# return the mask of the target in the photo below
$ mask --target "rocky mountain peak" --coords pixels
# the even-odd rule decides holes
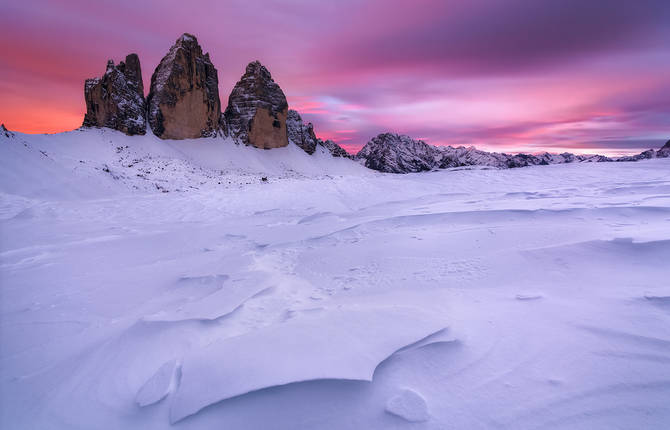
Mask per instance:
[[[362,161],[366,167],[384,172],[397,173],[419,172],[433,169],[437,165],[436,161],[439,151],[436,147],[431,146],[422,141],[411,139],[409,136],[392,133],[382,133],[370,140],[357,154],[356,158]]]
[[[288,111],[288,104],[285,96],[278,84],[274,82],[270,73],[260,62],[255,61],[248,64],[244,74],[236,84],[229,97],[228,105],[224,114],[229,133],[234,138],[243,143],[266,149],[281,147],[288,145],[286,122]]]
[[[189,33],[184,33],[177,39],[176,44],[193,43],[194,45],[198,45],[197,38],[193,35]]]
[[[121,62],[118,67],[126,77],[129,83],[135,88],[137,92],[140,97],[144,98],[144,90],[140,65],[140,61],[138,55],[134,53],[130,53],[126,58],[125,63]]]
[[[661,158],[665,158],[670,157],[670,140],[668,140],[663,147],[660,148],[656,153],[656,157]]]
[[[264,66],[257,60],[249,63],[245,70],[245,75],[250,75],[254,76],[263,81],[270,81],[274,82],[272,78],[271,74],[268,69]]]
[[[146,110],[139,57],[135,54],[129,54],[126,58],[125,62],[121,61],[117,67],[112,59],[108,61],[105,73],[101,78],[86,79],[84,93],[87,111],[84,119],[83,126],[88,127],[106,127],[118,130],[130,135],[146,133]]]
[[[152,76],[150,92],[147,98],[149,123],[155,135],[164,139],[181,139],[203,137],[215,135],[220,130],[221,108],[218,87],[218,72],[212,63],[208,54],[204,54],[195,36],[184,32],[176,41],[161,61]]]

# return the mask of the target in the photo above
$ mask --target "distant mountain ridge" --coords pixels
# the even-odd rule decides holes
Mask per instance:
[[[657,151],[650,149],[634,156],[612,158],[601,155],[581,155],[569,153],[553,154],[546,152],[538,155],[526,154],[509,154],[483,151],[472,147],[432,146],[420,140],[414,140],[408,136],[391,133],[382,133],[369,141],[356,155],[355,159],[371,169],[389,173],[408,173],[467,166],[485,166],[503,169],[539,165],[560,164],[578,162],[595,162],[636,161],[644,159],[670,157],[670,141]]]

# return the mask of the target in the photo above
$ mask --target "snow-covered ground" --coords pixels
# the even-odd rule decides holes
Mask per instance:
[[[267,151],[237,146],[220,138],[167,143],[151,136],[129,137],[107,130],[87,130],[48,136],[0,136],[0,423],[2,429],[548,429],[670,429],[670,158],[630,163],[567,164],[506,170],[462,170],[400,175],[374,173],[347,159],[334,159],[321,152],[311,157],[295,146]]]

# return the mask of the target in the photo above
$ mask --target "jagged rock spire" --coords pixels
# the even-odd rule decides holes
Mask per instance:
[[[260,62],[255,61],[248,64],[244,74],[235,86],[229,97],[228,105],[225,111],[224,115],[229,134],[237,140],[243,143],[266,149],[281,147],[288,145],[286,122],[288,106],[285,96],[278,84],[274,82],[270,73]]]
[[[140,64],[138,56],[134,53],[129,55],[116,67],[112,59],[108,61],[105,73],[101,78],[86,79],[84,90],[87,111],[83,123],[84,127],[107,127],[121,131],[129,135],[140,134],[146,134],[146,110]]]
[[[305,124],[297,111],[289,109],[286,122],[287,128],[288,139],[301,148],[309,154],[313,154],[315,152],[318,140],[314,132],[312,123]]]
[[[221,129],[221,108],[218,87],[218,73],[211,61],[208,53],[204,54],[195,36],[184,32],[176,41],[162,60],[152,75],[150,92],[147,98],[149,123],[154,133],[159,137],[165,139],[179,139],[205,137],[214,135]]]

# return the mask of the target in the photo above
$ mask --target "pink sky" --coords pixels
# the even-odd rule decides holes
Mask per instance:
[[[392,131],[423,139],[432,144],[473,145],[485,150],[537,152],[543,150],[621,154],[661,146],[670,136],[670,4],[667,0],[545,0],[474,0],[469,2],[440,0],[236,1],[134,1],[96,2],[80,0],[37,0],[5,4],[0,19],[0,121],[13,130],[34,133],[70,130],[80,126],[84,115],[83,80],[103,74],[108,57],[118,61],[135,51],[140,57],[146,89],[156,64],[183,31],[195,34],[219,71],[222,104],[249,61],[257,59],[266,65],[286,94],[290,105],[314,124],[318,136],[332,139],[354,152],[378,133]]]

